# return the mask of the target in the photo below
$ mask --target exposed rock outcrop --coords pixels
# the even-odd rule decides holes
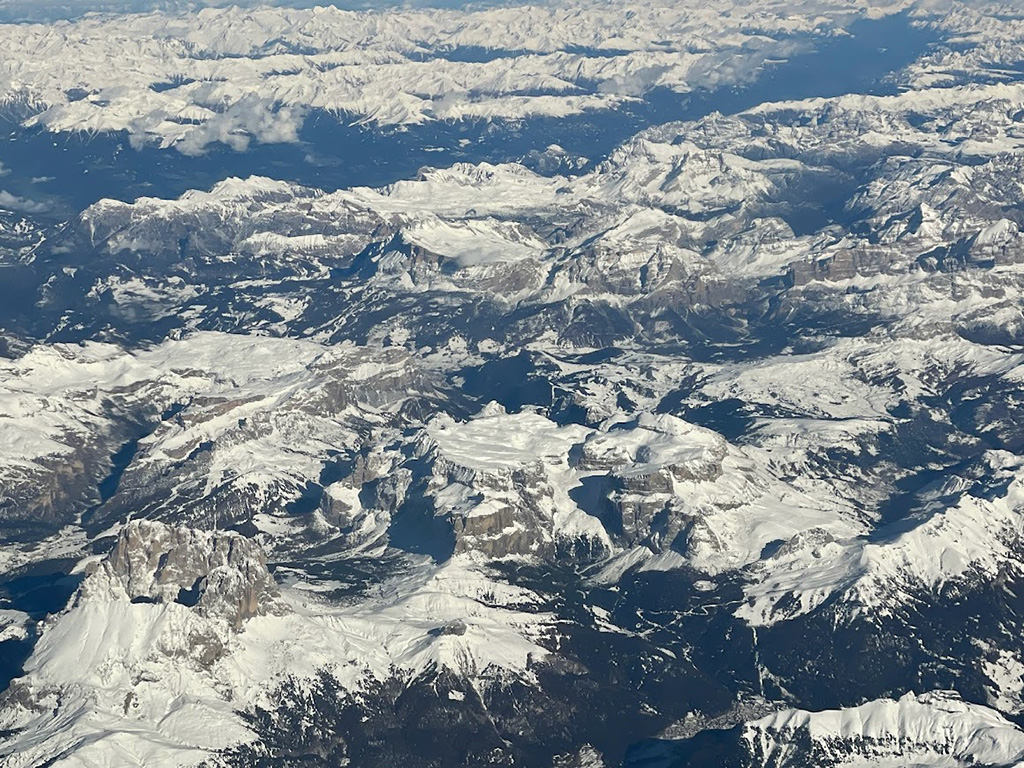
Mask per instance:
[[[703,483],[712,483],[722,475],[727,443],[720,435],[667,415],[657,416],[643,414],[634,423],[624,424],[604,433],[596,433],[581,446],[580,470],[608,473],[608,498],[617,520],[609,521],[628,545],[643,544],[655,551],[684,547],[702,527],[697,510],[688,508],[688,497],[693,488]]]
[[[226,621],[237,630],[251,617],[280,609],[277,588],[267,567],[264,553],[258,543],[237,533],[201,531],[149,521],[130,521],[121,531],[114,549],[81,588],[85,598],[104,592],[136,602],[177,603],[192,607],[203,616]]]

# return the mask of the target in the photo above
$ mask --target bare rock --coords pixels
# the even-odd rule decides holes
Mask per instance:
[[[94,575],[82,585],[86,595],[106,590],[117,596],[136,602],[178,603],[192,607],[203,616],[225,620],[236,630],[250,617],[279,610],[277,587],[266,565],[265,555],[257,542],[234,532],[202,531],[150,521],[130,521],[122,530],[113,550]]]

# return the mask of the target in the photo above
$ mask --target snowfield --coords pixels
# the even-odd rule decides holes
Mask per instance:
[[[417,9],[362,12],[323,8],[206,8],[193,16],[155,13],[112,18],[99,16],[54,24],[0,25],[6,58],[0,78],[3,102],[27,105],[34,113],[25,124],[56,132],[128,131],[136,141],[198,154],[217,141],[241,151],[252,143],[296,142],[304,120],[312,109],[375,125],[408,125],[436,121],[562,117],[585,111],[612,109],[657,87],[685,91],[751,81],[765,64],[810,48],[799,36],[813,40],[840,33],[856,17],[895,15],[911,5],[907,2],[866,3],[861,0],[808,0],[794,5],[774,2],[738,3],[711,12],[699,5],[658,4],[637,9],[618,2],[487,8],[472,11]]]
[[[29,210],[0,193],[0,317],[0,760],[5,766],[354,765],[700,766],[727,762],[744,767],[1024,766],[1024,208],[1024,20],[1014,7],[859,0],[643,5],[611,1],[459,9],[179,8],[0,26],[0,104],[13,133],[0,148],[0,183],[47,184],[7,170],[19,139],[124,133],[132,139],[109,163],[183,161],[153,148],[238,161],[238,169],[178,195],[158,185],[75,209]],[[367,132],[367,164],[422,129],[474,160],[424,168],[392,184],[320,188],[297,181],[280,162],[252,170],[252,143],[304,145],[303,128],[314,114]],[[855,92],[798,99],[771,78],[810,49],[846,42],[881,18],[935,37],[916,60]],[[506,163],[475,158],[468,125],[515,150],[582,112],[637,121],[634,135],[589,160],[542,139]],[[750,107],[674,113],[657,99],[746,94],[755,81],[787,97]]]

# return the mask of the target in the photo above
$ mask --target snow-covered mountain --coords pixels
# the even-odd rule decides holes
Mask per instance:
[[[638,5],[627,3],[370,11],[280,8],[179,9],[0,27],[6,51],[0,81],[12,132],[1,143],[0,247],[0,762],[14,766],[158,765],[951,766],[1024,764],[1024,245],[1022,17],[1014,7],[859,2]],[[876,23],[931,37],[926,51],[858,87],[833,80]],[[385,165],[414,133],[438,160],[388,183],[310,184],[307,166],[342,157],[335,140],[368,166]],[[98,147],[81,199],[34,171],[29,147],[71,146],[84,131]],[[553,127],[602,137],[608,147],[587,158],[552,143]],[[214,180],[175,188],[185,168],[207,168]],[[260,155],[259,144],[277,142],[299,154]],[[136,186],[110,196],[120,172]],[[880,38],[870,58],[891,62]]]
[[[736,3],[710,10],[699,5],[604,3],[511,6],[462,11],[428,9],[381,12],[342,11],[337,9],[207,8],[192,16],[153,14],[113,18],[93,17],[50,25],[0,25],[6,55],[0,96],[6,104],[23,104],[31,114],[24,123],[56,132],[128,131],[136,142],[154,142],[187,153],[201,152],[214,141],[242,150],[252,141],[267,143],[296,141],[305,115],[312,110],[341,114],[379,125],[405,125],[437,120],[562,117],[583,111],[612,109],[657,87],[680,91],[750,81],[766,63],[795,54],[829,34],[839,34],[855,18],[899,13],[909,6],[903,1],[880,3],[812,0],[802,4]]]
[[[955,693],[938,691],[921,695],[908,693],[897,700],[883,699],[840,710],[810,712],[793,709],[783,710],[727,730],[708,731],[684,747],[669,743],[646,745],[636,757],[645,765],[704,765],[716,755],[731,760],[730,765],[786,767],[876,765],[948,766],[1015,766],[1024,758],[1024,733],[993,710],[963,702]]]

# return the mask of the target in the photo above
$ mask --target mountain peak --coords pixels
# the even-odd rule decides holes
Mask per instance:
[[[278,610],[277,588],[267,568],[265,556],[258,542],[234,532],[222,531],[204,531],[147,520],[133,520],[121,529],[114,548],[97,570],[83,585],[82,593],[85,598],[103,591],[135,602],[176,603],[192,607],[205,617],[224,620],[237,630],[250,617]]]

